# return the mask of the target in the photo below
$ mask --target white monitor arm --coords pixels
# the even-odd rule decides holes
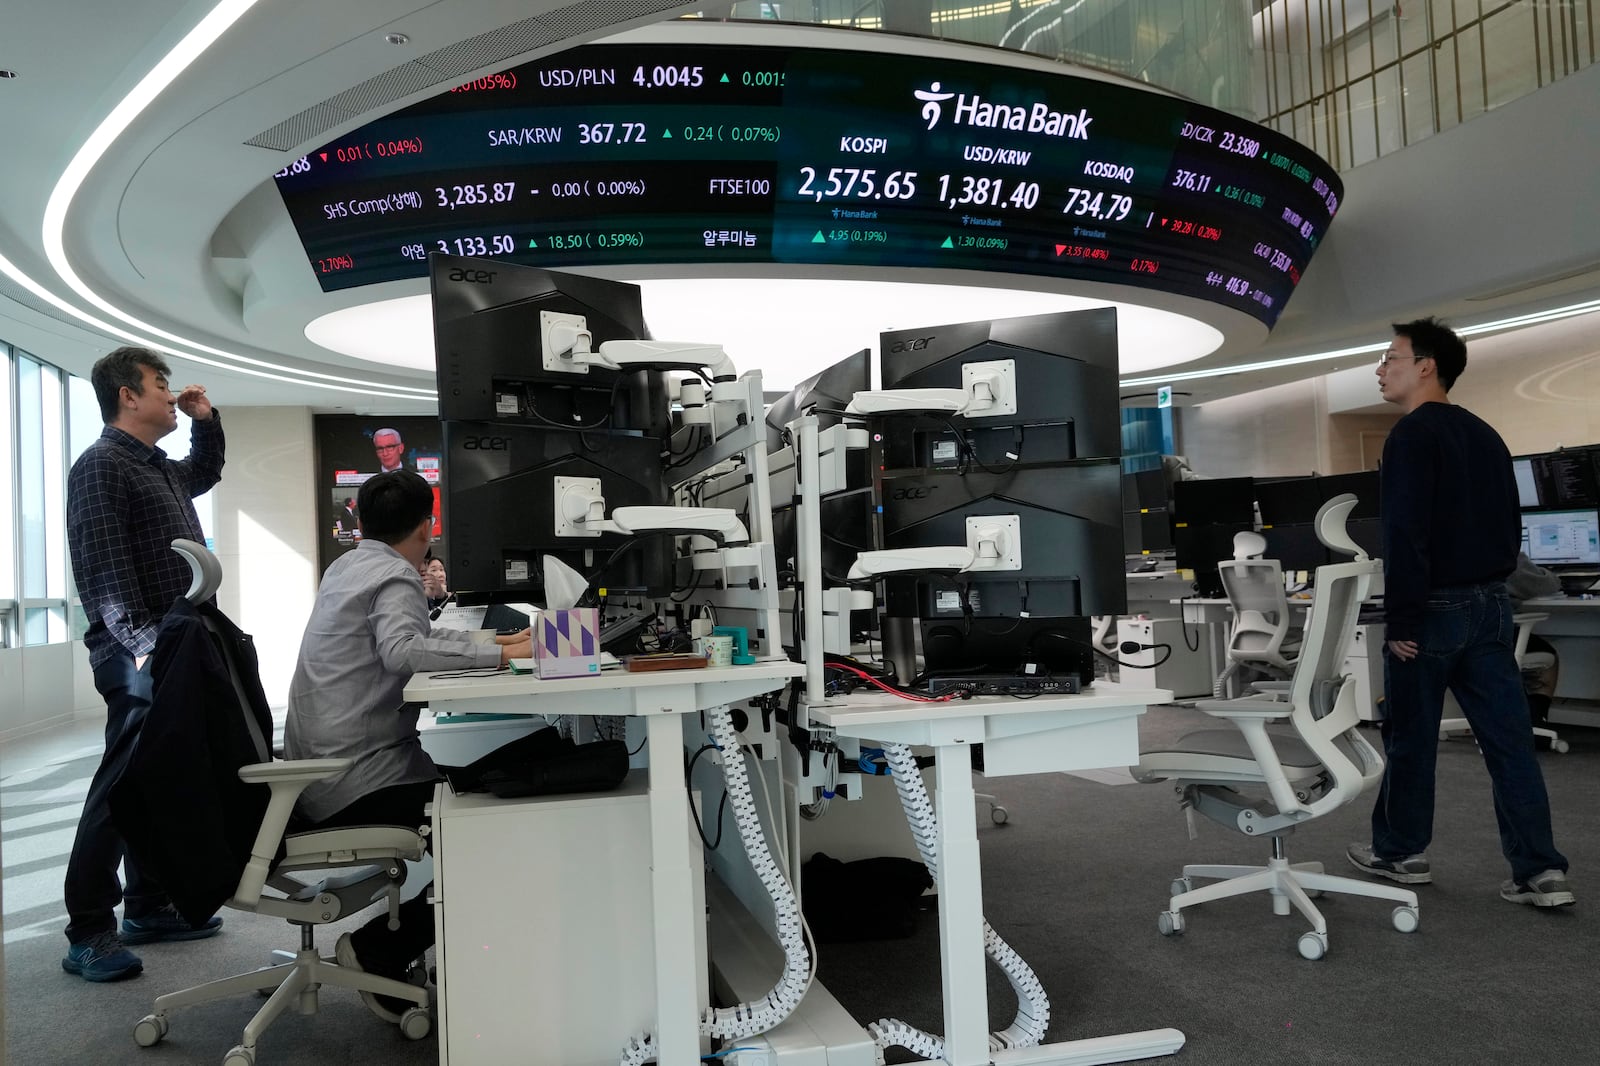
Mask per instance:
[[[623,370],[644,368],[671,370],[693,370],[706,368],[714,381],[736,380],[737,371],[721,345],[686,342],[671,342],[636,340],[617,340],[602,343],[591,361],[615,369]]]
[[[704,535],[723,545],[750,543],[749,532],[732,509],[658,506],[632,506],[615,508],[612,513],[610,524],[618,533],[635,534],[652,531],[669,531],[674,533]]]
[[[618,370],[647,369],[676,370],[708,370],[714,381],[729,381],[737,379],[737,371],[722,347],[714,344],[636,340],[617,340],[602,342],[597,348],[584,316],[542,310],[540,317],[543,369],[585,374],[591,365]]]
[[[852,566],[847,576],[851,581],[863,581],[898,573],[944,570],[963,572],[973,567],[978,559],[978,554],[966,546],[938,546],[929,547],[894,549],[861,552]]]
[[[846,409],[847,414],[862,416],[923,412],[932,412],[968,417],[986,417],[1017,413],[1016,377],[1014,360],[993,360],[962,364],[963,388],[909,388],[856,392]]]

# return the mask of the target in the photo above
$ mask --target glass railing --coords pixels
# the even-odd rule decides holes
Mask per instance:
[[[1597,52],[1593,0],[1091,0],[742,0],[693,17],[802,23],[884,31],[1004,48],[1128,77],[1263,123],[1303,143],[1344,171],[1450,128],[1593,64]]]
[[[1258,7],[1254,20],[1257,97],[1252,108],[1258,120],[1310,147],[1341,170],[1347,170],[1451,128],[1593,64],[1596,50],[1593,0],[1410,0],[1401,3],[1372,0],[1278,0]]]
[[[1251,117],[1256,95],[1251,54],[1253,32],[1249,6],[1236,0],[798,0],[742,0],[727,7],[704,9],[697,17],[709,19],[766,20],[882,31],[1003,48],[1138,80],[1239,115]]]

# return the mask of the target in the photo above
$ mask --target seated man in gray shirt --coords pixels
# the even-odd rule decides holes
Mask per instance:
[[[1559,664],[1554,646],[1536,634],[1531,634],[1526,649],[1527,653],[1544,653],[1550,655],[1550,666],[1532,672],[1525,670],[1523,676],[1533,724],[1546,725],[1559,674]],[[1515,611],[1521,611],[1524,601],[1532,598],[1560,595],[1561,583],[1556,574],[1536,564],[1523,552],[1519,551],[1516,568],[1506,579],[1507,592]]]
[[[380,824],[421,826],[439,772],[421,746],[417,725],[420,708],[403,700],[403,689],[416,671],[498,667],[532,652],[528,633],[498,638],[494,644],[474,644],[465,632],[430,630],[427,604],[418,568],[431,542],[433,497],[429,485],[415,472],[399,471],[371,477],[359,490],[357,506],[362,535],[359,547],[336,560],[325,572],[302,641],[289,695],[284,751],[289,759],[348,757],[356,761],[348,771],[309,786],[298,801],[297,814],[320,827]],[[433,943],[434,925],[424,892],[402,905],[399,930],[388,930],[386,913],[339,939],[336,953],[339,963],[397,978]],[[362,998],[373,1012],[392,1023],[411,1004],[363,992]]]

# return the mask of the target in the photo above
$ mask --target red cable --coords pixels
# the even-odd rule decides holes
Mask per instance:
[[[936,697],[928,696],[912,693],[890,686],[863,670],[840,662],[827,662],[826,668],[843,670],[857,675],[882,690],[909,700],[921,702],[947,702],[956,697],[958,693],[951,693]]]

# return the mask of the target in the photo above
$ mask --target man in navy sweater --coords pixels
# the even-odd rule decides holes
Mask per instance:
[[[1465,344],[1450,329],[1430,318],[1393,326],[1396,337],[1377,365],[1380,393],[1405,412],[1388,435],[1380,467],[1386,626],[1385,667],[1386,699],[1381,731],[1387,763],[1372,817],[1372,842],[1349,847],[1350,861],[1369,874],[1408,884],[1432,882],[1425,854],[1433,828],[1438,733],[1446,688],[1457,697],[1489,770],[1503,851],[1513,875],[1500,889],[1505,900],[1544,908],[1576,902],[1566,878],[1568,860],[1554,846],[1548,797],[1534,751],[1529,710],[1514,655],[1514,625],[1505,580],[1515,567],[1520,541],[1519,507],[1509,451],[1488,423],[1448,401],[1447,393],[1467,364]]]

